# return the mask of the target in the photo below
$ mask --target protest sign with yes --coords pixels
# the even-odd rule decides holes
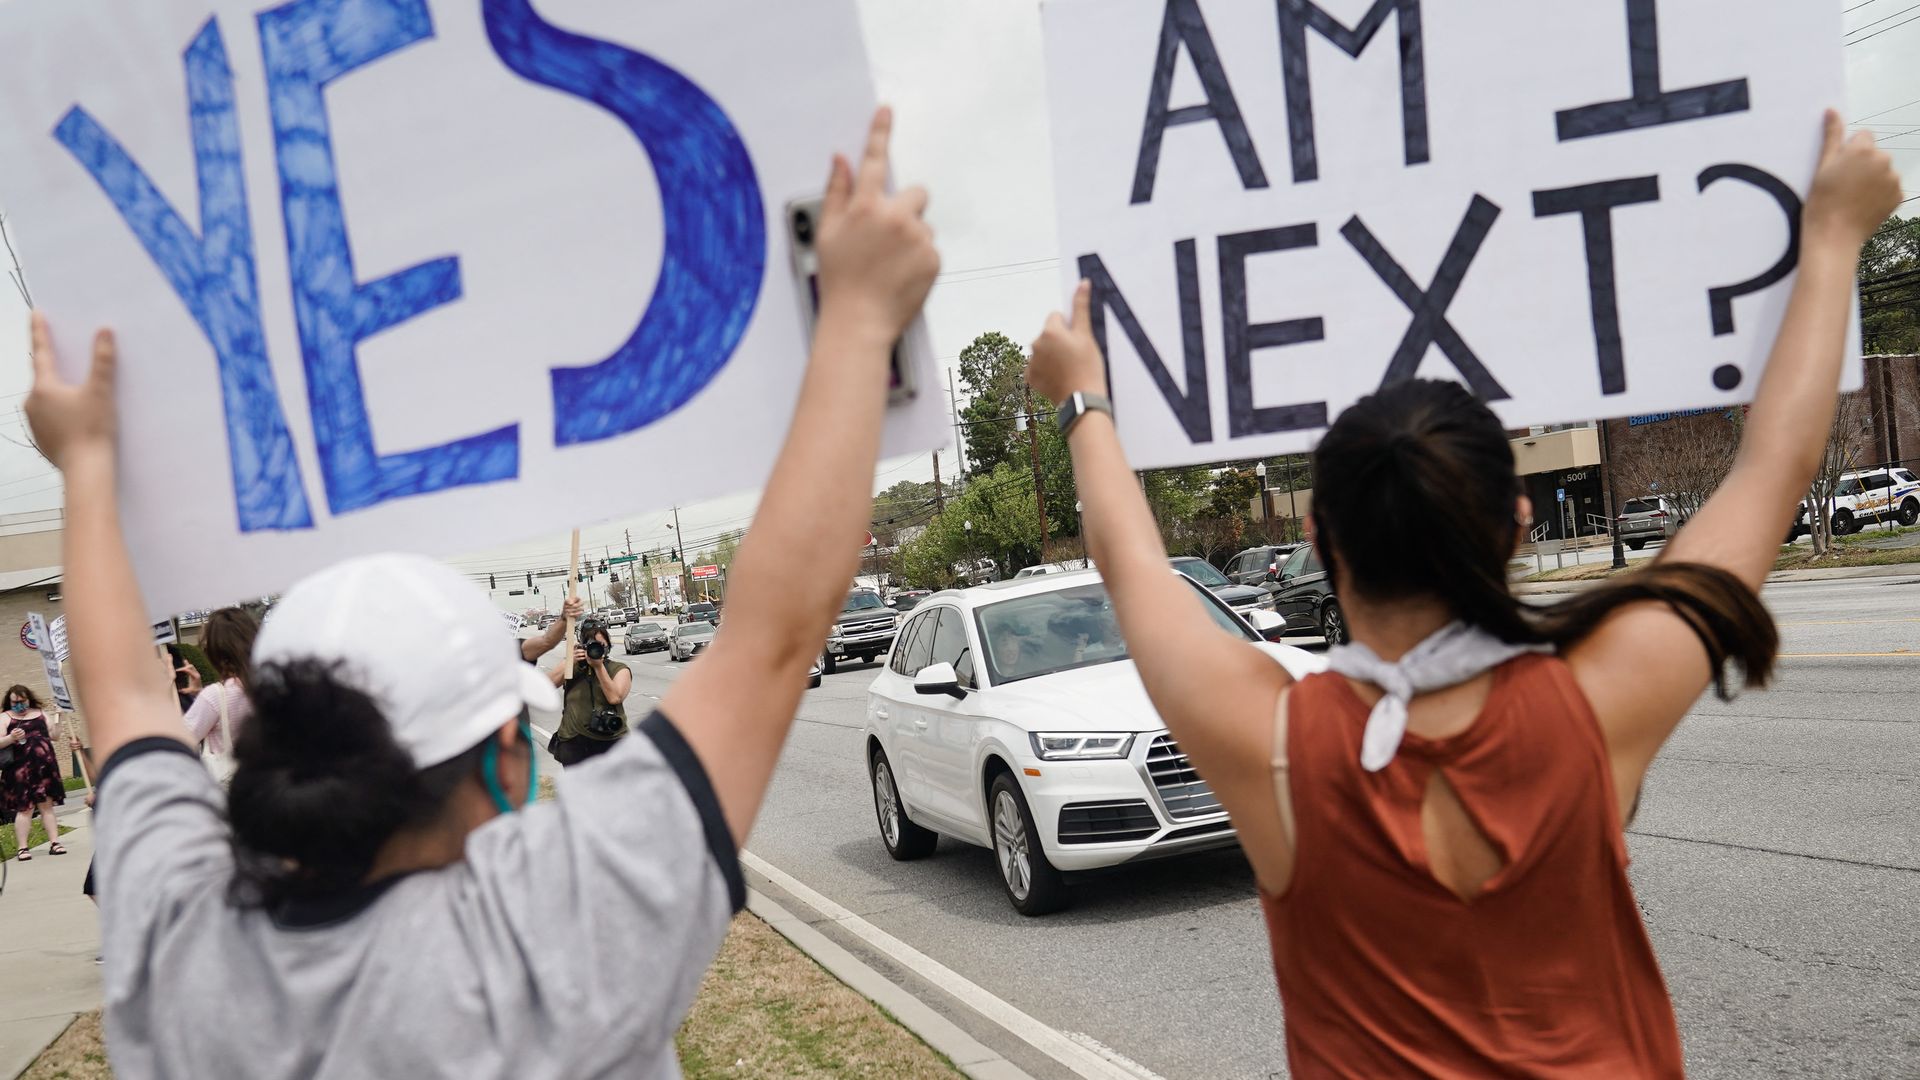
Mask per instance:
[[[1135,465],[1157,467],[1305,449],[1346,405],[1384,384],[1418,375],[1463,381],[1513,426],[1738,402],[1751,396],[1785,307],[1797,260],[1800,203],[1817,157],[1822,109],[1843,101],[1839,14],[1828,4],[1749,4],[1736,0],[1609,0],[1552,6],[1519,0],[1427,5],[1420,0],[1050,0],[1044,11],[1061,250],[1069,278],[1093,281],[1095,333],[1106,348],[1117,419]]]
[[[534,9],[526,0],[150,0],[137,4],[25,0],[0,7],[0,35],[28,43],[0,73],[0,182],[38,305],[50,314],[68,376],[81,375],[95,326],[114,326],[121,346],[122,506],[149,607],[157,614],[275,591],[313,567],[365,550],[466,551],[763,482],[790,419],[806,359],[802,290],[791,272],[785,206],[822,190],[832,151],[860,148],[874,102],[853,0],[770,6],[743,0],[557,0]],[[889,414],[887,452],[923,450],[944,441],[943,402],[924,393]]]

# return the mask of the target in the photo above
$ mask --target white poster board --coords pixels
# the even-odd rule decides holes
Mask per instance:
[[[39,651],[54,705],[59,710],[65,712],[74,710],[74,704],[63,674],[60,661],[51,647],[42,647]],[[40,613],[29,613],[28,618],[36,641],[44,643],[50,640],[49,627]]]
[[[1509,426],[1585,420],[1750,400],[1787,299],[1797,254],[1798,211],[1818,150],[1822,108],[1843,103],[1840,21],[1835,6],[1722,0],[1612,0],[1546,5],[1526,0],[1441,4],[1407,0],[1049,0],[1043,10],[1062,262],[1068,282],[1091,278],[1119,424],[1134,466],[1159,467],[1307,449],[1345,406],[1387,382],[1417,376],[1458,379],[1477,391]]]
[[[122,505],[148,607],[157,614],[276,592],[307,571],[359,551],[463,552],[763,483],[790,420],[806,358],[800,289],[791,271],[785,206],[823,189],[832,152],[861,148],[874,101],[853,0],[768,5],[747,0],[479,0],[363,0],[298,6],[260,0],[18,0],[0,6],[0,34],[22,46],[0,70],[0,185],[37,301],[50,314],[67,374],[81,374],[95,326],[113,325],[121,341]],[[925,391],[890,413],[884,450],[897,455],[943,444],[945,403]],[[914,358],[922,390],[939,384],[923,354]]]

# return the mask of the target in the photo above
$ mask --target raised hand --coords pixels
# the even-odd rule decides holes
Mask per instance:
[[[36,310],[31,317],[31,330],[34,383],[24,408],[36,446],[57,467],[65,470],[76,453],[92,450],[112,451],[116,437],[117,417],[114,395],[117,360],[115,341],[111,330],[101,329],[94,337],[92,366],[85,381],[77,385],[66,382],[58,373],[49,325],[44,315]]]
[[[888,152],[892,120],[891,110],[883,106],[875,114],[857,175],[842,156],[835,155],[818,231],[822,320],[849,315],[851,324],[884,332],[889,345],[918,313],[940,269],[932,231],[922,218],[928,200],[925,189],[916,185],[897,193],[888,193]]]
[[[1056,312],[1049,316],[1041,334],[1033,343],[1025,377],[1027,384],[1051,402],[1058,404],[1075,392],[1106,394],[1106,376],[1103,358],[1091,330],[1090,283],[1084,280],[1079,283],[1074,296],[1071,323]]]
[[[1863,243],[1900,204],[1902,196],[1900,178],[1888,153],[1881,149],[1870,132],[1860,130],[1848,138],[1841,116],[1831,108],[1826,112],[1823,149],[1803,214],[1805,226],[1814,239],[1831,239],[1857,246]]]

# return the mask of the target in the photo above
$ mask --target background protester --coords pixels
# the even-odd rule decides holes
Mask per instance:
[[[108,1053],[118,1075],[274,1078],[676,1076],[674,1035],[746,892],[736,854],[758,811],[806,681],[856,568],[885,411],[891,347],[919,310],[939,268],[920,188],[888,194],[889,111],[879,111],[858,174],[836,157],[818,229],[820,310],[798,407],[757,517],[732,564],[729,619],[706,658],[673,684],[660,708],[594,766],[565,779],[554,800],[537,804],[527,711],[557,707],[555,686],[522,658],[492,602],[448,567],[416,556],[366,556],[321,571],[286,592],[256,642],[250,687],[255,715],[238,736],[238,768],[226,799],[194,757],[157,669],[118,511],[114,337],[98,333],[86,382],[69,385],[57,373],[45,317],[34,314],[34,388],[25,407],[36,443],[66,478],[66,609],[101,772],[97,829]],[[222,990],[221,1023],[205,1023],[208,987]]]
[[[549,743],[549,751],[562,766],[571,766],[605,753],[629,732],[623,704],[632,686],[632,673],[624,663],[611,659],[611,636],[606,622],[592,617],[579,623],[578,642],[572,650],[571,663],[557,666],[549,675],[556,684],[564,689],[560,723]]]
[[[203,687],[201,674],[195,665],[176,644],[168,643],[165,649],[171,668],[177,702],[183,714],[190,709]]]
[[[1229,811],[1261,888],[1294,1076],[1679,1076],[1684,1069],[1673,1011],[1628,880],[1624,831],[1653,758],[1709,683],[1725,692],[1729,660],[1752,686],[1768,678],[1779,639],[1757,595],[1830,432],[1847,339],[1854,270],[1864,241],[1901,200],[1898,178],[1868,132],[1849,139],[1830,111],[1819,165],[1802,215],[1799,277],[1745,427],[1737,461],[1719,489],[1654,563],[1548,609],[1528,609],[1508,591],[1506,568],[1531,515],[1500,420],[1458,384],[1412,380],[1385,387],[1342,413],[1314,453],[1313,542],[1337,582],[1355,645],[1331,650],[1331,671],[1299,682],[1257,650],[1224,638],[1166,569],[1167,553],[1104,406],[1104,370],[1082,283],[1071,326],[1055,314],[1034,346],[1028,381],[1063,408],[1091,547],[1154,705]]]
[[[48,717],[33,690],[17,683],[6,691],[5,725],[0,728],[0,809],[12,813],[17,844],[16,860],[30,862],[29,840],[33,815],[37,808],[49,841],[49,855],[66,854],[65,846],[60,842],[55,808],[65,802],[65,791]]]
[[[201,689],[185,713],[184,721],[190,735],[211,755],[221,759],[232,754],[234,739],[252,714],[246,691],[250,674],[252,650],[260,625],[257,617],[242,607],[229,607],[213,611],[202,629],[200,647],[220,681]]]

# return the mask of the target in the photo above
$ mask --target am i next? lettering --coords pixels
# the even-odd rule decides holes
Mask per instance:
[[[1277,0],[1281,73],[1288,134],[1286,166],[1295,185],[1321,180],[1307,44],[1311,32],[1356,60],[1377,40],[1390,17],[1397,26],[1398,62],[1402,154],[1408,168],[1430,162],[1422,0],[1376,0],[1355,25],[1345,25],[1312,0]],[[1165,130],[1182,124],[1214,125],[1244,190],[1267,189],[1271,183],[1197,0],[1166,0],[1128,201],[1136,205],[1152,201]],[[1471,200],[1436,271],[1422,286],[1358,214],[1339,227],[1340,236],[1410,311],[1409,327],[1387,365],[1381,386],[1412,378],[1428,347],[1437,347],[1476,395],[1493,402],[1511,397],[1447,318],[1448,308],[1503,208],[1477,193]],[[1255,255],[1319,246],[1320,230],[1313,222],[1216,237],[1230,438],[1318,428],[1329,423],[1326,401],[1262,407],[1253,401],[1251,352],[1325,339],[1324,321],[1317,317],[1266,323],[1249,323],[1246,260]],[[1656,0],[1625,0],[1629,62],[1625,97],[1557,110],[1556,137],[1562,143],[1745,112],[1750,108],[1747,79],[1671,89],[1662,83]],[[1173,243],[1185,390],[1176,381],[1098,253],[1080,254],[1077,271],[1093,285],[1093,333],[1105,352],[1111,315],[1192,443],[1213,442],[1195,239]],[[1600,389],[1607,395],[1623,394],[1628,385],[1616,289],[1612,215],[1618,209],[1660,201],[1659,176],[1638,176],[1532,193],[1533,216],[1577,218],[1582,234]],[[1750,185],[1773,197],[1789,224],[1789,242],[1780,258],[1754,278],[1707,290],[1708,317],[1715,336],[1735,333],[1733,301],[1778,283],[1798,265],[1801,200],[1789,185],[1757,166],[1729,162],[1707,168],[1694,179],[1700,192],[1725,179]],[[1170,105],[1176,62],[1184,52],[1197,75],[1204,101],[1177,108]],[[1725,364],[1712,372],[1716,388],[1730,391],[1742,381],[1740,368]]]
[[[651,56],[558,29],[537,17],[527,0],[481,0],[485,27],[494,55],[520,78],[580,99],[617,117],[648,154],[660,191],[664,255],[656,289],[630,336],[604,359],[550,371],[557,446],[597,442],[639,429],[681,408],[725,366],[743,336],[757,300],[766,257],[764,200],[745,143],[721,107],[685,76]],[[324,89],[355,71],[435,35],[426,0],[294,0],[257,15],[298,336],[323,487],[332,514],[364,509],[396,498],[515,478],[520,470],[518,424],[403,453],[381,453],[376,446],[355,354],[360,341],[461,298],[458,257],[439,257],[373,282],[358,281],[340,194]],[[205,334],[218,363],[238,524],[243,532],[313,528],[313,515],[266,347],[232,70],[217,20],[208,19],[183,54],[199,199],[197,234],[113,135],[78,103],[61,120],[52,134],[90,173]]]

